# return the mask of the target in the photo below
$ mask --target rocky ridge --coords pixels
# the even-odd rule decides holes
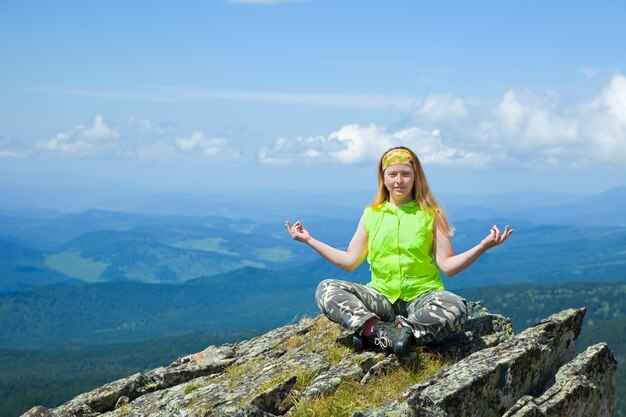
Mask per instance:
[[[490,312],[479,302],[470,304],[470,318],[463,332],[435,346],[424,348],[405,361],[373,351],[355,352],[341,343],[346,335],[338,326],[321,317],[276,329],[256,338],[235,344],[209,347],[201,352],[180,358],[170,365],[118,380],[81,395],[54,409],[34,407],[21,417],[75,417],[170,416],[185,417],[236,416],[245,417],[300,416],[405,417],[430,416],[533,417],[556,416],[612,416],[614,403],[616,360],[606,344],[594,345],[573,359],[574,343],[581,330],[585,309],[569,309],[553,315],[515,336],[508,319]],[[319,403],[341,391],[361,396],[359,405],[348,407],[327,401],[325,409],[318,407]],[[385,378],[402,372],[410,378],[397,383]],[[382,387],[383,396],[370,403],[377,387]]]

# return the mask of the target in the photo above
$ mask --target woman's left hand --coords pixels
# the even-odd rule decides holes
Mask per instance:
[[[501,233],[498,227],[495,224],[491,229],[488,235],[483,239],[481,243],[485,250],[489,249],[493,247],[502,244],[510,236],[513,231],[513,229],[506,225],[504,231]]]

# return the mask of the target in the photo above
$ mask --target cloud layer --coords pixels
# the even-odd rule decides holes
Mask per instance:
[[[219,137],[207,137],[204,132],[197,130],[187,137],[178,137],[175,141],[177,148],[184,153],[199,153],[209,157],[222,156],[226,156],[230,157],[239,155],[239,151],[228,147],[227,139]]]
[[[41,150],[73,154],[89,154],[116,147],[116,141],[119,137],[119,132],[107,124],[102,115],[96,115],[91,126],[85,126],[80,124],[65,132],[58,133],[50,139],[38,142],[36,147]]]
[[[300,138],[294,140],[278,139],[272,146],[262,149],[259,154],[261,162],[268,164],[321,163],[360,164],[377,160],[387,149],[400,145],[407,146],[419,152],[421,161],[425,163],[446,164],[454,163],[458,164],[479,166],[488,162],[489,156],[478,152],[467,151],[448,146],[442,141],[439,130],[428,131],[418,127],[413,127],[391,132],[373,124],[366,126],[352,124],[344,126],[326,137],[321,136]]]
[[[432,93],[421,99],[396,98],[396,110],[404,114],[405,125],[392,129],[376,124],[344,124],[324,135],[279,138],[270,143],[246,146],[247,150],[257,154],[260,163],[272,165],[301,164],[367,164],[377,160],[383,152],[393,146],[404,145],[414,149],[424,164],[453,165],[472,167],[515,166],[535,169],[552,166],[586,167],[602,165],[626,166],[626,77],[618,74],[612,77],[600,91],[591,97],[574,102],[564,102],[556,91],[538,93],[523,89],[510,89],[494,99],[475,100],[450,93]],[[97,114],[90,123],[77,125],[38,142],[33,147],[20,149],[6,140],[0,142],[0,158],[10,158],[37,153],[51,153],[80,156],[106,155],[145,158],[169,156],[196,156],[206,158],[230,158],[240,156],[243,152],[232,145],[234,138],[211,135],[199,128],[184,132],[133,115],[124,123],[113,124]],[[234,97],[230,94],[221,93],[224,100],[235,99],[272,102],[285,100],[295,103],[309,104],[318,100],[320,105],[337,105],[338,96],[261,93]],[[380,105],[380,96],[347,96],[345,105],[353,105],[362,99],[368,108]],[[200,89],[195,92],[200,97],[221,98],[218,94]]]
[[[142,158],[168,157],[178,155],[199,155],[205,157],[236,156],[240,153],[229,146],[227,139],[209,137],[201,130],[195,130],[188,136],[177,136],[166,126],[160,125],[148,119],[132,116],[124,123],[114,126],[107,122],[102,115],[96,115],[92,123],[87,126],[80,124],[66,131],[58,133],[49,139],[40,141],[34,145],[34,149],[39,152],[75,155],[80,157],[87,156],[135,157]]]
[[[591,166],[595,164],[626,165],[626,77],[616,74],[601,92],[591,99],[573,103],[562,103],[556,92],[537,94],[527,90],[510,89],[496,100],[486,101],[468,100],[450,93],[429,95],[421,101],[413,112],[411,125],[392,131],[373,124],[366,126],[355,124],[346,125],[324,136],[281,138],[259,152],[259,159],[265,164],[322,163],[359,164],[375,161],[387,148],[403,145],[414,149],[425,164],[450,164],[477,167],[485,167],[501,164],[533,168],[552,166]]]

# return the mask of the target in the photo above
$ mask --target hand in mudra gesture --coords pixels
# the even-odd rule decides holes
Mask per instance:
[[[485,249],[488,249],[501,244],[510,236],[513,231],[513,229],[506,225],[504,230],[501,233],[499,229],[495,224],[491,229],[489,233],[481,242]]]
[[[311,236],[308,231],[307,231],[299,220],[292,226],[289,221],[285,221],[285,226],[293,239],[302,242],[306,242],[310,240]]]

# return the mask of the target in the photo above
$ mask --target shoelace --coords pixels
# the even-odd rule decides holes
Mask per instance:
[[[392,341],[388,336],[382,335],[377,337],[374,340],[374,344],[382,348],[382,349],[386,349],[392,345]]]

